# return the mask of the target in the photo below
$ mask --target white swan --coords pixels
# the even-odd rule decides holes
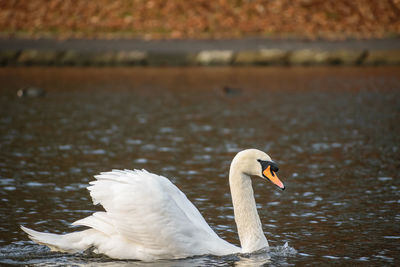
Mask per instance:
[[[47,246],[56,251],[69,252],[79,252],[94,246],[95,252],[105,254],[112,258],[121,259],[134,259],[148,261],[163,259],[184,258],[189,256],[211,254],[220,256],[237,253],[250,253],[268,246],[257,211],[250,177],[255,176],[270,180],[281,189],[285,188],[275,173],[279,169],[266,153],[255,149],[248,149],[238,153],[233,160],[230,167],[229,180],[236,222],[240,240],[241,248],[235,246],[218,237],[206,222],[198,210],[177,187],[166,178],[143,170],[115,170],[99,174],[88,188],[94,204],[101,204],[106,212],[96,212],[90,216],[72,223],[75,225],[81,225],[90,227],[90,229],[61,235],[38,232],[21,226],[22,230],[26,232],[33,241]]]

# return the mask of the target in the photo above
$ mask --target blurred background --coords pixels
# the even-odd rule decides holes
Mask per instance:
[[[132,0],[124,0],[110,1],[106,0],[92,1],[33,0],[29,1],[17,0],[10,1],[2,0],[0,4],[0,31],[6,36],[41,37],[53,37],[62,38],[75,37],[80,38],[84,37],[113,38],[118,37],[155,39],[160,38],[208,38],[277,37],[293,38],[297,37],[339,39],[348,38],[378,38],[398,36],[400,32],[400,2],[396,0],[325,0],[266,0],[262,1],[230,0],[213,1],[199,0],[192,1]]]
[[[284,192],[263,181],[253,180],[256,201],[265,234],[271,246],[270,254],[217,257],[208,255],[181,260],[152,263],[164,266],[299,265],[348,265],[395,266],[400,259],[400,37],[400,0],[322,1],[318,0],[222,1],[26,1],[0,0],[0,265],[60,266],[65,265],[94,266],[120,266],[122,262],[88,252],[75,254],[54,253],[30,241],[18,226],[23,225],[39,231],[65,233],[77,230],[71,223],[103,208],[92,205],[86,186],[97,173],[114,169],[144,169],[167,177],[181,189],[200,211],[219,236],[239,246],[228,181],[229,163],[238,151],[253,147],[266,151],[280,166],[279,176],[286,186]],[[140,262],[123,261],[126,266],[144,265]]]

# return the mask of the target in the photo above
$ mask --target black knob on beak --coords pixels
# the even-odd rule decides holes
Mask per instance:
[[[274,172],[278,172],[279,170],[279,169],[278,165],[274,162],[270,162],[271,170]]]

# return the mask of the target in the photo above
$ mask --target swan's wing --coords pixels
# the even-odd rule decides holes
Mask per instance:
[[[95,205],[100,203],[106,211],[98,213],[75,223],[89,226],[109,235],[120,235],[127,239],[137,247],[146,250],[153,254],[174,253],[179,257],[193,254],[192,249],[197,250],[201,253],[214,253],[216,246],[226,249],[236,248],[218,237],[215,232],[211,229],[197,209],[176,186],[171,183],[167,178],[150,173],[144,170],[123,170],[125,171],[115,170],[111,172],[106,172],[94,177],[98,180],[91,182],[88,189]]]

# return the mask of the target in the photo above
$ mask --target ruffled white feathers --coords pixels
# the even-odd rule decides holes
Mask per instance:
[[[54,250],[72,252],[84,250],[92,246],[96,248],[96,252],[105,254],[113,258],[124,259],[138,259],[148,261],[164,258],[181,258],[196,255],[208,254],[223,255],[239,252],[240,249],[219,238],[215,232],[211,229],[197,209],[176,186],[164,177],[150,173],[144,170],[114,170],[110,172],[105,172],[94,177],[98,180],[90,182],[88,189],[94,204],[101,204],[106,212],[97,212],[90,216],[72,223],[75,225],[82,225],[92,228],[88,230],[64,235],[57,235],[37,232],[29,229],[23,228],[35,242],[47,245]],[[88,242],[82,242],[83,238]]]

